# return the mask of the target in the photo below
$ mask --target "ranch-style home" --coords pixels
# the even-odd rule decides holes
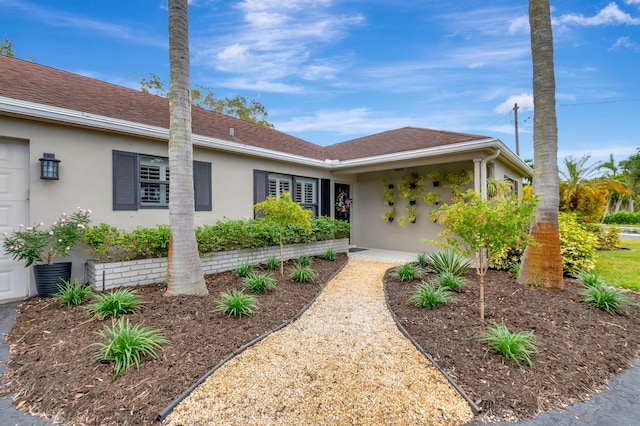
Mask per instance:
[[[433,251],[420,239],[436,237],[441,228],[428,217],[438,201],[445,203],[451,199],[452,190],[438,181],[466,173],[470,176],[463,189],[472,188],[481,193],[486,192],[486,178],[508,179],[517,193],[521,191],[522,178],[531,176],[532,170],[500,140],[491,137],[412,127],[406,127],[327,146],[320,146],[276,130],[194,107],[192,117],[196,219],[198,225],[213,223],[220,218],[253,218],[253,205],[269,196],[289,190],[295,200],[315,214],[349,220],[352,227],[350,244],[362,247],[418,252]],[[52,223],[63,212],[73,211],[77,206],[93,210],[92,224],[107,223],[124,229],[168,223],[168,202],[170,182],[167,154],[169,112],[168,99],[14,58],[0,56],[0,234],[17,228],[19,224]],[[22,298],[34,293],[30,269],[0,252],[0,301]],[[72,256],[74,277],[82,277],[86,253],[76,253]],[[414,183],[426,197],[410,200],[406,192]],[[354,200],[345,213],[336,208],[336,201]],[[46,165],[51,159],[58,168],[58,176],[50,176]]]

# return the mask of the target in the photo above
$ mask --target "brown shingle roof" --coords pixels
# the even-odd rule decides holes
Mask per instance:
[[[326,148],[327,153],[331,159],[349,160],[406,151],[410,151],[490,138],[486,136],[476,135],[413,127],[405,127],[400,129],[388,131],[335,144]]]
[[[165,128],[169,128],[169,107],[167,99],[87,77],[25,61],[0,55],[0,96],[67,109]],[[483,136],[409,127],[380,133],[340,143],[327,147],[320,146],[276,130],[228,116],[194,107],[192,111],[192,130],[193,134],[220,139],[320,160],[328,159],[346,160],[440,146],[488,138]],[[230,128],[234,128],[235,136],[230,136]]]

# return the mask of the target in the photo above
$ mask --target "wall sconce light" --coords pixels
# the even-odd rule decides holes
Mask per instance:
[[[60,160],[55,158],[55,154],[51,153],[43,153],[43,158],[38,159],[41,163],[41,174],[40,178],[48,180],[59,180],[59,166]]]

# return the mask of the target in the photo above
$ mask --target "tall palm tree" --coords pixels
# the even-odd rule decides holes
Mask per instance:
[[[531,225],[531,235],[536,243],[527,246],[523,255],[518,282],[525,284],[532,284],[561,289],[563,288],[563,271],[559,237],[558,219],[559,197],[559,181],[557,159],[557,126],[555,98],[555,84],[553,50],[553,38],[550,14],[550,0],[529,0],[529,16],[533,70],[534,124],[534,159],[533,194],[539,196],[539,202],[534,213],[535,217]]]
[[[169,14],[170,83],[169,101],[170,105],[169,164],[171,173],[169,209],[170,235],[167,278],[167,288],[165,295],[170,296],[182,294],[204,295],[208,294],[195,237],[195,226],[193,174],[193,154],[191,124],[191,112],[188,31],[188,0],[168,0]]]

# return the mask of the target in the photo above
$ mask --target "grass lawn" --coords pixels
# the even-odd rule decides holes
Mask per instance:
[[[621,246],[632,250],[597,251],[597,259],[595,271],[605,282],[612,285],[638,291],[640,290],[640,240],[623,240]]]

